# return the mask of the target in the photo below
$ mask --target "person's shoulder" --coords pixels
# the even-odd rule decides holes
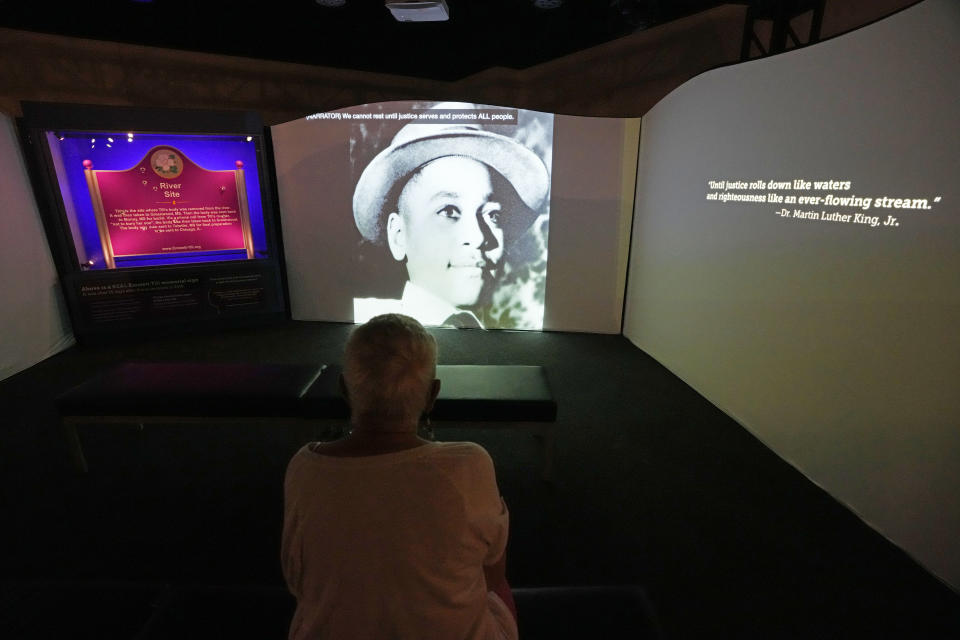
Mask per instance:
[[[432,456],[437,460],[441,460],[449,466],[464,469],[486,469],[493,470],[493,461],[489,453],[479,444],[472,442],[435,442]]]
[[[314,446],[321,443],[310,442],[304,445],[297,451],[293,455],[288,465],[293,465],[294,463],[299,462],[312,456],[312,450]]]
[[[313,450],[313,446],[320,443],[308,443],[299,449],[292,457],[288,463],[286,473],[288,477],[304,466],[306,464],[315,457]]]
[[[499,495],[496,470],[492,457],[481,445],[471,442],[448,442],[444,443],[434,443],[435,449],[432,465],[471,505],[476,499],[491,500]]]
[[[438,455],[445,455],[453,457],[478,458],[490,459],[489,453],[478,443],[466,441],[458,441],[454,442],[434,442]]]

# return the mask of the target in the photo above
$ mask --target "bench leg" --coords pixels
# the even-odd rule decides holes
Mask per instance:
[[[539,430],[535,435],[536,439],[540,442],[543,450],[543,462],[541,472],[541,477],[545,482],[552,484],[554,479],[553,476],[553,461],[554,435],[552,430],[548,429],[544,430]]]
[[[88,467],[77,431],[75,423],[69,420],[64,420],[62,423],[68,449],[74,469],[81,473],[88,473]]]

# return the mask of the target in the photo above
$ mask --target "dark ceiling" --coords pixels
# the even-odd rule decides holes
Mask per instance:
[[[492,67],[524,68],[725,3],[719,0],[564,0],[557,9],[537,9],[531,0],[446,0],[450,11],[450,21],[429,23],[398,23],[380,0],[346,0],[344,7],[326,7],[313,0],[152,0],[94,0],[65,3],[0,0],[0,26],[18,29],[187,50],[216,53],[444,80],[455,80]]]

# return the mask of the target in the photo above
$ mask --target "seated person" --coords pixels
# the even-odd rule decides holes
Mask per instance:
[[[517,638],[515,610],[505,576],[505,550],[508,534],[508,513],[499,493],[491,458],[479,444],[461,442],[431,442],[417,436],[419,418],[431,409],[440,387],[436,374],[436,342],[417,321],[402,315],[382,315],[355,329],[346,346],[341,384],[351,409],[351,433],[340,441],[311,443],[295,454],[286,471],[282,566],[288,587],[298,601],[289,638]]]

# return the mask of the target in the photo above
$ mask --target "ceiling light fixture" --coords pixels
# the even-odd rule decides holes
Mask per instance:
[[[402,22],[432,22],[449,20],[449,10],[445,0],[428,0],[424,1],[410,0],[385,0],[385,5],[390,11],[396,20]]]

